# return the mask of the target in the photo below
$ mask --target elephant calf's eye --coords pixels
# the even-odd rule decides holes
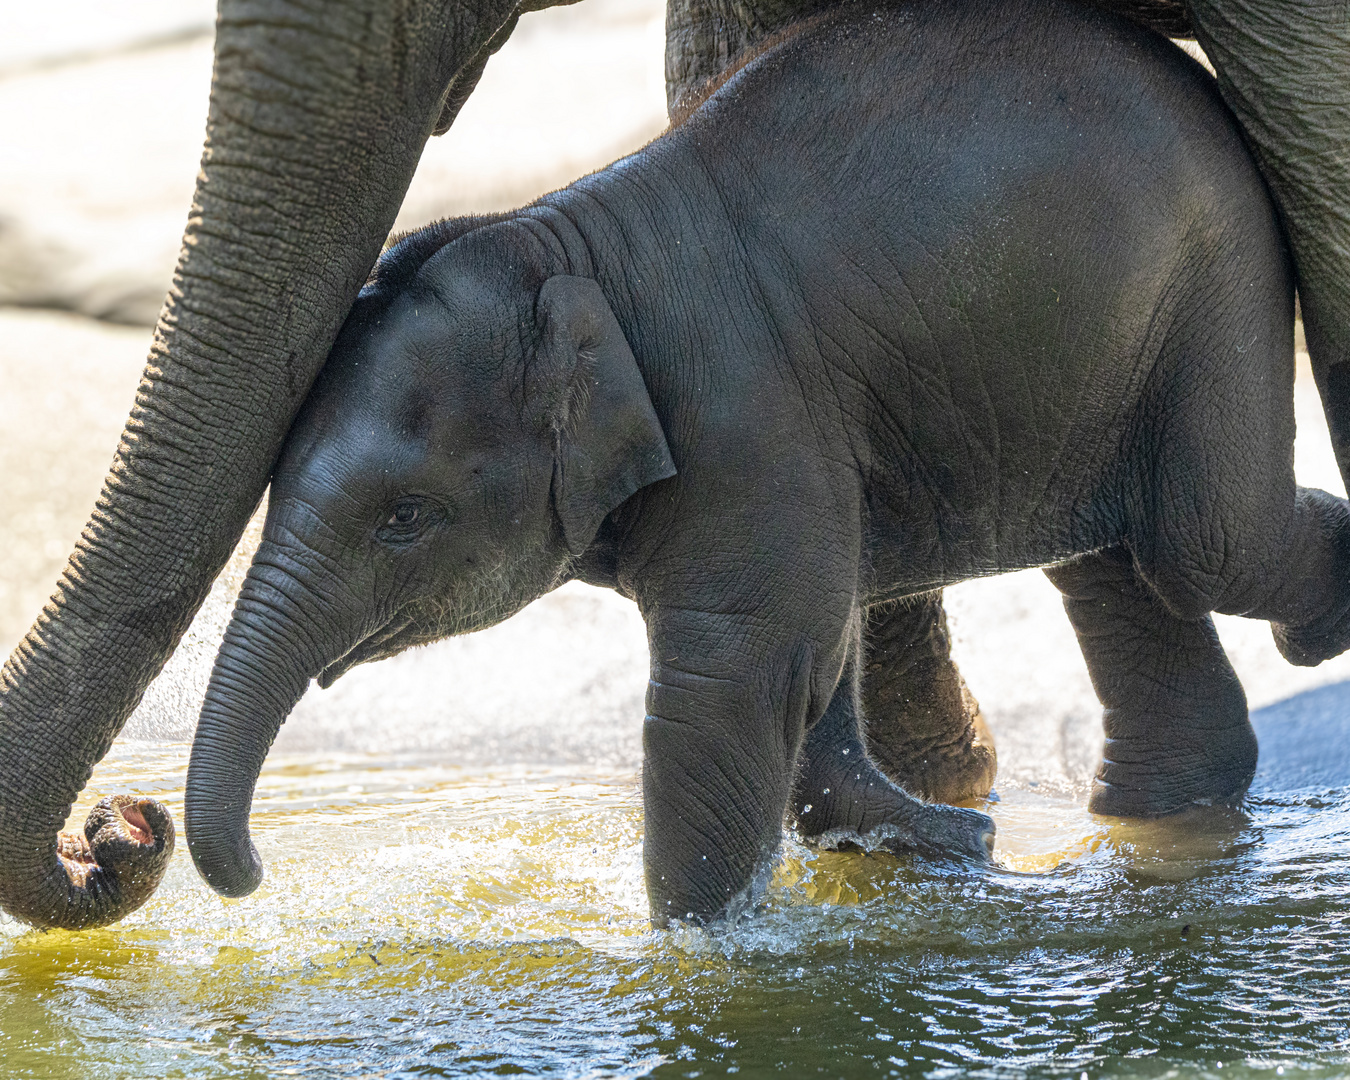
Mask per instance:
[[[406,499],[394,505],[386,519],[377,531],[378,538],[384,541],[394,543],[410,541],[420,535],[432,516],[422,500],[414,499]]]

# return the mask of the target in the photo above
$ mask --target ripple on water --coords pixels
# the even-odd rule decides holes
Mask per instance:
[[[1010,789],[990,809],[1000,823],[999,870],[810,850],[791,842],[756,915],[715,933],[649,931],[642,883],[640,794],[635,774],[551,769],[463,770],[421,761],[290,757],[270,762],[259,785],[253,830],[269,876],[253,897],[224,903],[204,889],[181,847],[158,898],[117,927],[84,933],[29,933],[9,922],[0,927],[0,1049],[7,1076],[464,1076],[515,1072],[558,1076],[767,1074],[1159,1076],[1344,1075],[1350,1067],[1350,790],[1327,787],[1255,797],[1240,812],[1214,810],[1144,827],[1092,818],[1067,794]],[[100,788],[142,790],[166,799],[180,818],[185,747],[125,746],[100,770]]]

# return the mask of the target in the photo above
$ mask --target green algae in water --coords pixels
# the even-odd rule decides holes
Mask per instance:
[[[269,876],[253,897],[223,902],[200,883],[182,847],[158,897],[120,925],[96,931],[37,933],[0,923],[0,1062],[7,1077],[67,1077],[779,1076],[936,1076],[1307,1077],[1350,1076],[1350,788],[1320,787],[1257,794],[1241,812],[1212,810],[1145,827],[1090,818],[1077,794],[1008,789],[991,809],[1001,824],[1000,870],[806,850],[790,841],[762,911],[729,931],[653,933],[646,924],[638,779],[633,773],[521,768],[469,771],[417,762],[329,756],[272,760],[259,785],[253,830]],[[123,745],[99,771],[100,788],[156,793],[180,815],[186,746]]]

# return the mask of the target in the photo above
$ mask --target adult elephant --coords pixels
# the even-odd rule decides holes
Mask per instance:
[[[0,907],[36,925],[78,927],[115,921],[149,895],[172,828],[151,804],[132,802],[98,810],[87,840],[57,835],[74,799],[185,630],[265,490],[277,451],[395,217],[427,137],[446,129],[521,13],[551,5],[544,0],[220,0],[214,75],[203,163],[179,263],[133,410],[103,491],[52,600],[4,668],[0,695]],[[1350,29],[1340,0],[1102,0],[1174,35],[1193,28],[1220,73],[1222,89],[1247,131],[1285,217],[1294,247],[1309,344],[1343,473],[1350,464],[1350,187]],[[670,0],[668,76],[672,102],[790,21],[826,5],[819,0]],[[941,609],[931,599],[899,637],[902,645],[931,631]]]

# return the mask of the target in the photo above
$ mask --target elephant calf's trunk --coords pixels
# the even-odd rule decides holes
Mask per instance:
[[[254,891],[263,880],[263,864],[249,836],[249,817],[254,791],[265,757],[281,726],[327,659],[307,644],[321,638],[304,632],[307,625],[286,593],[291,590],[269,582],[266,541],[250,572],[213,669],[191,753],[185,800],[185,828],[190,852],[200,874],[216,892],[228,897],[242,897]]]

